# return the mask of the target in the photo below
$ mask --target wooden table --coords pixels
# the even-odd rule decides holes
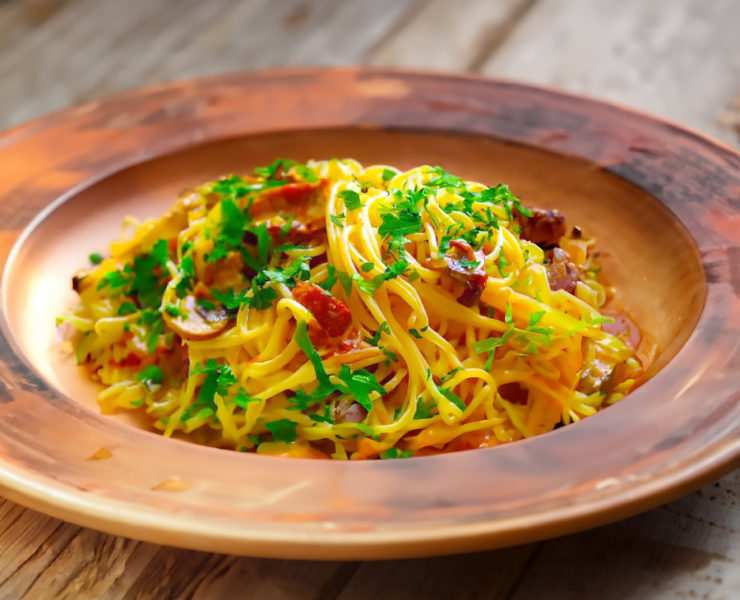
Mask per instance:
[[[740,2],[733,0],[702,1],[578,0],[255,0],[240,2],[225,0],[0,0],[0,130],[47,112],[121,90],[174,79],[237,70],[279,66],[360,64],[477,72],[565,88],[637,107],[696,128],[737,147],[740,142]],[[0,598],[426,598],[706,598],[714,600],[740,598],[740,471],[670,504],[622,522],[562,538],[509,549],[440,558],[367,563],[291,561],[244,558],[176,549],[107,535],[59,521],[0,499]]]

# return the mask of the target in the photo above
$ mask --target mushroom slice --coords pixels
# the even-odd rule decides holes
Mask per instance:
[[[192,295],[185,295],[177,305],[178,312],[174,315],[170,314],[167,310],[163,311],[163,317],[168,326],[184,339],[189,340],[207,340],[217,336],[233,324],[233,320],[223,305],[215,305],[214,308],[208,309],[198,304],[196,298]]]
[[[583,369],[577,386],[577,390],[585,394],[590,395],[597,392],[608,393],[614,385],[615,379],[616,365],[605,362],[595,358]]]
[[[81,292],[84,282],[87,277],[89,273],[84,270],[80,270],[72,277],[72,289],[79,294]]]

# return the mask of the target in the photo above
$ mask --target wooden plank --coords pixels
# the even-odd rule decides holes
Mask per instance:
[[[455,598],[482,598],[493,600],[508,598],[518,584],[538,548],[538,543],[513,548],[487,552],[401,561],[364,562],[339,595],[337,600],[373,600],[379,598],[395,598],[427,600],[447,600]],[[536,595],[531,598],[545,597]]]
[[[235,557],[163,547],[98,533],[46,517],[5,501],[0,504],[0,522],[5,528],[0,537],[4,560],[0,562],[0,598],[49,596],[75,598],[231,598],[234,594],[285,599],[312,597],[348,599],[390,597],[443,599],[453,597],[507,599],[539,597],[555,598],[601,598],[648,597],[656,599],[682,597],[734,598],[740,591],[740,471],[671,504],[615,524],[538,544],[465,555],[412,560],[353,563],[267,560]]]
[[[533,4],[535,0],[503,0],[496,2],[485,0],[432,0],[410,19],[374,49],[367,58],[367,62],[374,65],[439,70],[467,70],[475,68],[503,41]]]
[[[738,136],[727,126],[721,125],[718,120],[740,89],[740,3],[735,0],[656,0],[649,2],[638,0],[596,0],[589,2],[574,0],[541,0],[528,13],[505,43],[482,66],[481,71],[485,74],[560,87],[597,96],[638,108],[703,131],[728,143],[738,145]]]
[[[548,599],[597,598],[606,600],[628,598],[649,598],[653,600],[688,598],[734,599],[740,596],[740,471],[735,473],[682,499],[655,510],[610,526],[546,542],[511,600],[541,597],[546,592]]]
[[[400,21],[423,4],[423,0],[365,0],[351,4],[340,0],[299,0],[234,2],[230,0],[163,0],[148,2],[121,2],[117,0],[78,0],[50,8],[48,0],[31,0],[28,4],[15,2],[0,7],[0,32],[7,31],[7,36],[0,35],[0,79],[3,83],[3,99],[0,108],[0,130],[48,112],[122,90],[169,80],[240,70],[280,66],[349,64],[356,62]],[[36,15],[45,7],[46,17],[39,24]]]

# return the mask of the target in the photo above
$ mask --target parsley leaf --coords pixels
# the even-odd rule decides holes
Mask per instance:
[[[545,313],[544,309],[543,311],[534,312],[530,314],[529,319],[529,327],[531,327],[537,324],[542,319],[545,314]]]
[[[385,459],[390,459],[409,458],[413,456],[413,451],[411,450],[402,451],[395,447],[392,447],[385,451],[380,454],[380,458]]]
[[[231,289],[227,289],[226,291],[222,292],[212,288],[210,291],[212,295],[224,305],[226,309],[231,310],[238,309],[242,303],[245,303],[247,289],[238,293]]]
[[[265,425],[272,434],[274,441],[288,444],[296,440],[298,436],[296,429],[297,427],[297,423],[287,419],[282,419],[266,423]]]
[[[324,368],[321,357],[314,347],[308,335],[308,326],[303,320],[297,324],[294,336],[295,341],[299,347],[309,359],[313,366],[320,385],[331,385],[329,381],[328,376]]]
[[[146,308],[142,310],[137,323],[148,326],[149,330],[146,338],[147,350],[149,354],[153,354],[156,350],[159,341],[159,337],[165,330],[164,322],[161,314],[159,310]]]
[[[464,413],[466,406],[463,400],[452,391],[451,389],[438,387],[439,392],[454,404],[458,408]]]
[[[355,273],[354,279],[358,289],[367,293],[372,294],[385,282],[401,275],[405,271],[408,266],[408,262],[402,260],[394,263],[386,268],[384,272],[369,280],[365,279]]]
[[[341,220],[345,218],[345,213],[341,213],[334,215],[330,215],[330,219],[333,224],[340,228],[344,228],[344,224]]]
[[[464,181],[460,178],[450,174],[440,167],[436,167],[431,169],[430,168],[430,173],[436,176],[435,178],[430,181],[427,185],[434,188],[441,188],[458,189],[466,187]]]
[[[337,271],[337,275],[342,286],[345,292],[348,297],[351,295],[352,285],[353,278],[347,273],[342,271]]]
[[[374,391],[382,395],[386,394],[385,388],[378,382],[373,374],[364,369],[352,371],[348,365],[343,364],[340,369],[338,376],[341,381],[346,385],[348,390],[363,407],[369,412],[374,405],[370,399],[369,394]]]
[[[246,410],[249,404],[260,399],[252,397],[241,387],[234,398],[234,403],[239,407]]]
[[[391,332],[390,328],[386,321],[383,321],[375,332],[371,338],[365,338],[365,341],[374,346],[378,345],[381,335],[384,332],[390,334]]]
[[[206,377],[200,388],[198,395],[195,401],[183,414],[179,419],[184,422],[190,418],[194,412],[198,411],[194,416],[203,418],[216,412],[215,396],[216,392],[222,397],[227,397],[230,388],[238,382],[229,365],[218,365],[214,359],[208,359],[206,363],[191,370],[191,375],[205,373]]]
[[[117,311],[117,315],[122,316],[133,313],[137,312],[138,308],[134,303],[126,301],[122,303]]]
[[[191,289],[196,275],[194,267],[193,255],[189,254],[182,258],[178,267],[179,276],[179,280],[175,287],[175,291],[180,298],[184,297],[189,289]]]
[[[343,198],[346,209],[352,211],[363,207],[359,194],[355,191],[347,189],[339,193],[339,197]]]
[[[310,419],[316,422],[325,422],[330,424],[334,424],[334,419],[331,413],[331,407],[326,405],[323,414],[316,413],[308,415]]]
[[[168,256],[168,245],[166,240],[160,238],[154,245],[150,253],[137,255],[134,259],[133,270],[133,277],[127,295],[136,294],[142,306],[153,307],[158,307],[165,287],[160,281],[160,276],[157,272],[165,266]]]
[[[103,257],[100,253],[94,252],[89,255],[89,260],[93,265],[97,265],[99,264],[103,261]]]
[[[427,404],[421,396],[417,400],[416,408],[413,419],[423,419],[432,418],[436,413],[435,411],[437,407],[436,403],[432,398]]]
[[[394,169],[384,168],[382,174],[382,178],[383,182],[387,182],[391,180],[397,173]]]
[[[336,273],[336,269],[334,265],[328,264],[327,267],[327,279],[323,282],[318,285],[327,291],[330,291],[332,287],[333,287],[337,280]]]
[[[161,384],[163,380],[163,374],[160,368],[154,365],[149,365],[136,374],[136,379],[145,385],[150,390],[155,386],[157,386]]]

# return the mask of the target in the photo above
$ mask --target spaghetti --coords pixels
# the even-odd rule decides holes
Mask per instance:
[[[460,179],[439,168],[424,166],[404,172],[385,166],[363,167],[352,159],[298,163],[282,158],[248,176],[228,176],[186,193],[162,217],[139,224],[129,218],[130,235],[110,246],[110,256],[90,255],[94,266],[72,279],[81,302],[61,319],[74,327],[77,360],[107,387],[98,394],[102,412],[129,409],[144,411],[161,432],[220,447],[283,456],[350,458],[395,458],[496,445],[539,434],[590,415],[625,396],[642,372],[626,331],[609,333],[600,309],[610,295],[592,262],[594,242],[575,227],[569,234],[558,212],[525,208],[505,185],[490,187]]]

